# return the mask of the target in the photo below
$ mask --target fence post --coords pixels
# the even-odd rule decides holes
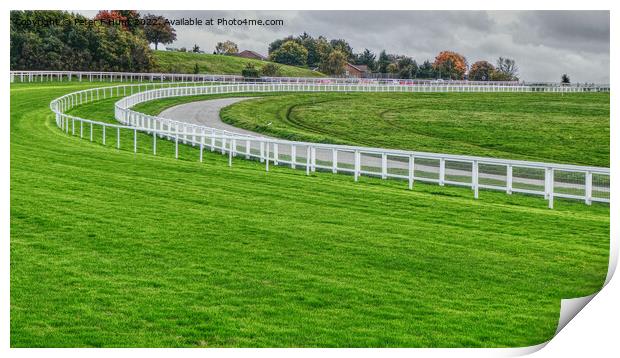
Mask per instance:
[[[137,129],[134,129],[134,153],[137,153]]]
[[[291,146],[291,168],[294,169],[295,169],[296,165],[296,147],[293,143]]]
[[[265,143],[261,141],[260,144],[260,162],[263,163],[264,161],[265,147]]]
[[[544,189],[544,198],[547,199],[549,198],[549,189],[550,185],[549,180],[550,174],[550,170],[549,168],[545,168],[545,172]]]
[[[223,156],[226,152],[226,140],[227,142],[226,138],[223,138],[222,136],[221,143],[221,153]]]
[[[91,121],[90,126],[90,140],[92,143],[93,139],[93,124]]]
[[[306,174],[309,175],[310,173],[310,146],[307,146],[306,155]]]
[[[265,154],[266,172],[267,171],[268,173],[269,169],[269,142],[267,142],[264,144],[266,145]]]
[[[585,183],[585,202],[587,205],[591,205],[592,201],[592,174],[591,170],[586,172]]]
[[[332,150],[332,171],[334,174],[337,173],[337,163],[338,159],[337,150],[338,149],[334,148]]]
[[[117,127],[116,144],[117,149],[120,149],[120,128]]]
[[[75,119],[72,118],[72,135],[75,135]]]
[[[552,168],[548,168],[549,174],[549,190],[548,194],[549,204],[549,208],[552,209],[554,208],[554,169]]]
[[[273,145],[273,151],[274,161],[274,165],[278,165],[278,153],[279,155],[278,148],[278,144],[274,142]]]
[[[473,162],[472,167],[472,178],[474,193],[474,198],[478,200],[479,192],[479,186],[478,173],[479,175],[478,166],[478,162],[477,160]]]
[[[381,178],[383,179],[387,179],[387,155],[386,153],[382,153],[381,158]]]
[[[354,181],[356,181],[357,183],[360,173],[360,162],[361,162],[360,158],[360,154],[359,150],[355,150],[354,158]]]
[[[175,126],[175,159],[178,159],[178,147],[179,139],[178,130],[178,126]]]
[[[152,132],[153,138],[153,155],[156,155],[156,146],[157,136],[157,132],[155,131]]]
[[[80,138],[83,138],[83,122],[84,121],[80,120]]]
[[[230,140],[229,143],[229,158],[228,163],[229,167],[232,167],[232,161],[234,145],[234,140]]]
[[[415,161],[414,156],[413,154],[409,156],[408,171],[408,178],[409,190],[411,190],[413,189],[414,181],[414,175]]]
[[[440,159],[439,176],[439,184],[440,186],[444,186],[445,176],[445,159],[443,158]]]
[[[315,172],[316,170],[316,149],[315,147],[311,147],[311,168],[312,172]]]
[[[200,150],[199,159],[200,162],[203,162],[203,155],[205,140],[205,129],[203,128],[201,132]]]
[[[104,146],[106,143],[106,126],[104,125],[102,125],[102,140]]]
[[[507,165],[507,172],[506,193],[508,194],[512,194],[513,174],[513,168],[511,164]]]

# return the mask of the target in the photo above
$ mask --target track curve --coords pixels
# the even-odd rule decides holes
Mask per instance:
[[[158,114],[162,117],[180,121],[196,125],[200,125],[245,135],[269,137],[257,132],[239,128],[223,122],[220,117],[220,111],[227,106],[243,101],[257,99],[262,97],[235,97],[231,98],[223,98],[206,100],[187,103],[171,107]]]

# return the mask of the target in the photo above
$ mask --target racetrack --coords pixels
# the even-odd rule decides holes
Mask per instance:
[[[234,97],[232,98],[224,98],[192,102],[175,106],[167,109],[161,112],[160,116],[167,118],[218,129],[225,130],[241,134],[268,137],[258,133],[232,126],[221,121],[220,116],[220,110],[223,108],[241,101],[255,99],[260,97]]]
[[[161,117],[191,124],[199,125],[240,134],[259,137],[274,138],[260,133],[237,127],[223,122],[220,116],[221,110],[231,105],[244,101],[255,100],[262,97],[230,97],[196,101],[177,105],[164,110],[159,115]],[[364,158],[364,166],[379,175],[382,164],[381,157],[368,156]],[[544,178],[514,178],[515,183],[529,186],[540,187],[544,186]],[[467,177],[471,175],[471,168],[445,168],[446,175],[458,177]],[[478,177],[491,183],[505,181],[505,174],[480,173]],[[407,170],[408,162],[389,157],[386,164],[391,168],[396,168],[402,170]],[[570,190],[585,190],[585,185],[568,182],[557,182],[555,187]],[[316,153],[317,160],[327,164],[333,160],[330,152],[321,151]],[[354,157],[342,152],[338,160],[351,166],[354,166]],[[416,169],[421,172],[432,173],[438,171],[437,167],[417,164]],[[292,155],[290,146],[279,146],[277,155],[288,157]],[[597,187],[596,190],[603,192],[609,192],[608,187]]]
[[[48,346],[253,347],[263,346],[338,347],[510,347],[537,344],[550,338],[556,330],[561,298],[585,296],[599,290],[607,272],[609,245],[609,206],[561,200],[553,211],[539,198],[484,190],[479,201],[472,200],[469,188],[420,184],[410,192],[401,182],[362,177],[357,184],[348,177],[317,172],[309,176],[280,166],[266,172],[262,163],[233,158],[233,167],[221,153],[205,151],[203,162],[199,162],[198,147],[180,145],[177,160],[174,143],[157,138],[157,153],[153,156],[153,136],[139,131],[122,131],[118,147],[115,132],[95,126],[92,143],[77,122],[75,135],[58,130],[49,111],[49,102],[63,94],[102,84],[74,83],[51,86],[11,85],[11,346]],[[121,95],[84,104],[71,110],[71,115],[114,123],[114,105]]]

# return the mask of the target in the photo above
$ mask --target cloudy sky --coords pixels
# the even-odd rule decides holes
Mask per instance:
[[[164,16],[170,20],[184,18],[219,19],[284,19],[284,26],[176,26],[177,42],[167,46],[191,48],[195,43],[208,52],[212,52],[217,42],[227,40],[235,41],[241,50],[250,49],[266,55],[269,42],[277,38],[306,32],[315,37],[323,35],[329,39],[338,38],[346,39],[357,53],[367,48],[378,54],[383,48],[390,53],[408,55],[420,63],[427,59],[432,60],[441,50],[452,50],[463,54],[470,63],[483,59],[494,63],[498,56],[516,59],[520,78],[527,81],[559,81],[561,73],[568,73],[573,82],[586,82],[609,83],[609,57],[610,35],[609,11],[368,11],[140,11],[143,15],[149,12]],[[92,17],[96,11],[78,11]]]

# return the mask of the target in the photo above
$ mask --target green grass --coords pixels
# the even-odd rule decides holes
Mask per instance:
[[[422,151],[565,163],[609,167],[610,139],[610,105],[608,93],[563,94],[521,93],[405,93],[401,94],[359,93],[297,93],[272,96],[257,100],[237,103],[222,110],[222,119],[229,124],[274,136],[295,140],[361,145]]]
[[[186,52],[154,51],[154,55],[156,63],[155,71],[182,73],[193,73],[195,64],[199,65],[200,73],[241,75],[241,71],[248,63],[252,63],[259,69],[271,62],[232,56],[205,54]],[[324,76],[322,73],[299,67],[277,64],[281,67],[279,76],[292,77],[319,77]]]
[[[477,201],[468,189],[419,184],[409,192],[404,182],[364,178],[357,184],[349,176],[318,173],[308,177],[301,171],[271,166],[268,174],[260,163],[236,159],[230,169],[225,156],[209,152],[200,164],[196,148],[182,147],[180,160],[172,159],[172,144],[159,140],[157,157],[151,154],[152,137],[140,134],[137,154],[132,153],[132,132],[122,132],[120,151],[114,148],[113,134],[108,133],[107,146],[58,131],[48,108],[49,100],[88,84],[11,85],[11,224],[11,347],[123,346],[192,347],[249,346],[326,346],[489,347],[534,345],[550,338],[556,330],[561,298],[586,296],[600,289],[606,275],[609,245],[609,206],[557,200],[555,210],[548,210],[542,198],[483,191]],[[73,114],[112,120],[113,99],[79,107]]]

